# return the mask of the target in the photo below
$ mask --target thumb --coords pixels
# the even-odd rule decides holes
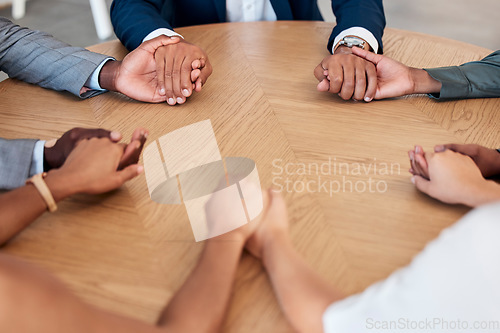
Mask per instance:
[[[466,145],[456,144],[455,144],[451,143],[453,144],[448,144],[438,145],[434,147],[435,152],[442,152],[448,149],[454,151],[454,152],[458,152],[463,154],[467,154],[467,152]]]
[[[172,37],[164,36],[166,35],[162,35],[142,43],[139,47],[149,52],[153,53],[157,50],[156,49],[162,46],[179,43],[181,39],[181,38],[176,36]]]
[[[129,180],[130,180],[142,173],[144,169],[143,165],[133,164],[116,173],[120,181],[120,184],[122,184]]]
[[[353,47],[351,50],[353,54],[354,54],[377,65],[383,58],[383,56],[369,51],[364,50],[358,47]]]
[[[431,195],[429,194],[431,186],[431,182],[428,180],[418,175],[414,175],[411,179],[412,183],[414,183],[417,188],[417,189],[426,194]]]

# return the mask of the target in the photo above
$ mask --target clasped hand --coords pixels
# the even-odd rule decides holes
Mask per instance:
[[[128,54],[122,61],[109,61],[104,65],[99,78],[101,86],[105,89],[121,92],[129,97],[140,101],[156,103],[166,102],[170,105],[181,104],[185,102],[187,97],[191,96],[193,90],[199,92],[212,72],[212,67],[205,52],[200,48],[177,37],[160,36],[143,43],[136,49]]]

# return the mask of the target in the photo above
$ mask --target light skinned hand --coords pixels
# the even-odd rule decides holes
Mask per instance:
[[[233,240],[245,242],[253,233],[257,227],[261,218],[266,210],[268,202],[268,195],[267,191],[261,191],[257,185],[251,184],[247,184],[245,191],[245,203],[246,207],[253,207],[258,206],[256,202],[262,199],[263,209],[260,215],[247,223],[231,231],[222,234],[221,231],[226,230],[230,227],[235,225],[234,220],[240,216],[242,207],[237,205],[232,205],[231,197],[233,193],[219,190],[226,188],[227,184],[224,178],[219,184],[216,190],[212,195],[205,208],[206,220],[211,233],[221,235],[215,238],[217,240]]]
[[[372,63],[376,66],[376,90],[374,96],[375,99],[382,99],[402,96],[410,94],[427,93],[438,93],[441,89],[441,83],[433,78],[424,70],[410,67],[388,57],[370,52],[353,46],[352,50],[353,54]],[[368,98],[373,97],[367,95]]]
[[[62,135],[59,139],[52,141],[47,141],[44,148],[44,164],[48,166],[47,171],[61,167],[78,142],[82,140],[93,138],[108,138],[113,142],[118,142],[123,138],[120,132],[101,129],[73,128]],[[131,164],[136,164],[148,135],[148,131],[143,128],[137,128],[133,133],[131,142],[126,147],[118,168],[119,170]]]
[[[171,38],[163,35],[142,43],[138,48],[131,52],[121,61],[108,61],[102,68],[99,78],[100,85],[105,89],[113,91],[117,91],[139,101],[157,103],[166,101],[165,95],[160,93],[161,86],[160,79],[156,64],[155,53],[158,48],[167,45],[176,44],[180,42],[180,38],[176,37]]]
[[[168,104],[172,105],[184,103],[194,90],[199,92],[212,72],[212,67],[206,53],[199,47],[183,40],[178,43],[158,48],[155,53],[156,69],[159,78],[160,92],[165,97]]]
[[[426,179],[430,179],[429,178],[428,164],[425,158],[425,153],[421,145],[415,145],[414,150],[409,150],[408,154],[410,161],[411,167],[409,172],[414,175],[418,175]]]
[[[425,159],[428,164],[429,180],[421,176],[416,174],[412,177],[412,181],[419,190],[426,194],[443,202],[451,204],[464,204],[473,207],[489,202],[496,198],[500,199],[499,185],[493,182],[485,180],[482,176],[479,169],[470,157],[446,149],[446,151],[438,153],[425,153]]]
[[[262,255],[265,247],[275,240],[278,237],[283,237],[289,241],[289,233],[288,235],[289,224],[288,213],[285,201],[280,193],[271,189],[267,189],[269,190],[262,192],[266,194],[266,202],[262,213],[260,219],[256,221],[256,225],[245,246],[246,250],[258,259],[262,259]]]
[[[441,152],[447,149],[466,155],[472,158],[480,170],[484,178],[486,178],[498,175],[500,174],[500,154],[497,150],[488,148],[475,144],[445,144],[443,145],[438,145],[434,147],[434,152]]]
[[[72,189],[69,193],[77,193],[98,194],[107,192],[117,188],[127,181],[135,177],[143,171],[143,167],[137,164],[131,164],[125,167],[121,170],[117,169],[128,145],[115,143],[107,138],[91,138],[91,139],[79,141],[76,146],[70,154],[61,168],[50,172],[56,174],[61,179],[65,179],[66,186]],[[136,145],[139,141],[133,141]]]
[[[319,65],[315,68],[314,73],[319,82],[317,86],[318,91],[328,91],[339,95],[342,99],[347,100],[352,99],[357,101],[362,100],[369,102],[374,98],[377,86],[377,76],[374,64],[353,54],[352,49],[344,46],[341,46],[336,49],[334,54],[323,59]]]

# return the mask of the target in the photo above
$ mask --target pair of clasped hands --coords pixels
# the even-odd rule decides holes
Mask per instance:
[[[349,48],[345,46],[339,46],[333,55],[326,56],[315,69],[314,74],[318,81],[317,90],[338,94],[342,99],[369,102],[375,99],[393,97],[416,92],[410,68],[390,59],[383,60],[382,56],[356,48]],[[165,102],[170,105],[183,104],[192,95],[193,91],[199,92],[213,71],[207,55],[201,48],[178,37],[161,36],[145,42],[138,49],[148,47],[148,51],[154,56],[155,66],[149,65],[154,72],[156,89],[152,102]]]

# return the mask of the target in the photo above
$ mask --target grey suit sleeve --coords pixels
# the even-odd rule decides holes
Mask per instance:
[[[38,140],[34,139],[28,139],[8,140],[0,138],[0,190],[8,190],[23,186],[30,174],[30,170],[33,156],[33,152],[35,144]]]
[[[91,52],[82,48],[73,47],[56,39],[49,34],[20,27],[14,24],[6,18],[0,17],[0,69],[12,77],[47,88],[60,91],[66,90],[80,97],[85,98],[93,96],[102,92],[93,90],[81,96],[80,91],[90,76],[103,60],[109,57],[100,54]]]
[[[500,97],[500,50],[489,55],[480,61],[469,62],[459,66],[444,67],[429,69],[425,69],[432,77],[442,83],[442,87],[439,94],[431,94],[438,99],[461,98],[473,98]]]

